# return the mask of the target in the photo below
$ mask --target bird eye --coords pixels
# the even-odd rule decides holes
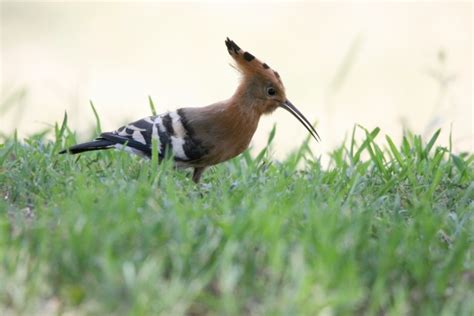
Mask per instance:
[[[276,90],[272,87],[268,87],[267,90],[267,94],[270,96],[275,96],[276,94]]]

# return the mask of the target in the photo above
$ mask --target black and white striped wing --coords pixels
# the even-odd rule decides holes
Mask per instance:
[[[169,149],[172,155],[176,161],[188,162],[202,158],[207,152],[195,138],[182,113],[179,110],[175,112],[169,112],[156,116],[150,116],[123,126],[114,132],[102,133],[99,139],[105,139],[114,143],[116,148],[123,148],[134,153],[142,156],[151,157],[152,153],[152,140],[156,140],[158,144],[158,150],[159,158],[163,158]]]

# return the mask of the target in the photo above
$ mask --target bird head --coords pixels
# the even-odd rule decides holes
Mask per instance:
[[[227,38],[225,42],[229,53],[236,63],[236,69],[240,71],[243,76],[241,84],[237,92],[238,97],[249,101],[244,103],[249,104],[260,114],[268,114],[280,107],[285,109],[295,116],[316,140],[319,140],[319,136],[314,128],[300,111],[287,99],[284,86],[278,72],[269,67],[266,63],[262,62],[253,55],[247,51],[243,51],[235,42]]]

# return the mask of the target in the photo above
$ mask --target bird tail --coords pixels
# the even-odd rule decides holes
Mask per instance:
[[[78,144],[63,150],[58,153],[61,154],[66,154],[64,153],[76,154],[88,151],[103,150],[113,148],[115,147],[115,143],[111,141],[104,139],[96,139],[96,140],[89,142]]]

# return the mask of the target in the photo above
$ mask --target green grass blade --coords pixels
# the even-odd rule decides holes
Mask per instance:
[[[400,166],[400,167],[404,168],[405,164],[401,155],[399,151],[392,140],[387,134],[386,137],[385,137],[388,144],[391,152]]]
[[[463,178],[466,173],[467,167],[464,161],[460,156],[453,154],[451,154],[452,159],[454,164]]]
[[[151,112],[153,116],[156,116],[157,114],[157,112],[153,101],[151,97],[152,96],[148,96],[148,99]]]
[[[57,128],[57,123],[55,126],[55,142],[52,151],[54,154],[62,144],[63,142],[63,137],[65,132],[67,128],[67,123],[68,119],[67,112],[65,112],[64,115],[62,123],[60,129]]]
[[[96,123],[96,134],[99,136],[102,130],[101,126],[101,122],[97,111],[92,101],[90,99],[90,105],[95,117]]]
[[[425,147],[424,154],[425,157],[428,157],[429,153],[430,152],[432,148],[439,136],[441,131],[441,129],[438,129],[433,135],[430,140]]]
[[[357,126],[362,129],[366,134],[366,138],[362,144],[358,149],[354,156],[354,159],[353,164],[357,164],[363,151],[366,150],[370,143],[373,142],[379,133],[380,132],[380,128],[378,127],[374,128],[369,134],[368,130],[363,127],[359,125]]]
[[[276,124],[274,124],[271,131],[270,131],[266,146],[261,150],[255,159],[255,160],[257,163],[257,164],[261,162],[266,155],[267,155],[269,151],[274,138],[276,133]]]
[[[354,160],[354,149],[357,144],[356,142],[355,135],[357,127],[357,125],[354,125],[352,131],[350,143],[350,148],[349,155],[350,159],[353,164],[355,163]]]
[[[159,165],[159,151],[158,149],[160,145],[159,140],[156,138],[152,137],[152,147],[151,166],[151,171],[152,179],[156,179],[158,173]]]

